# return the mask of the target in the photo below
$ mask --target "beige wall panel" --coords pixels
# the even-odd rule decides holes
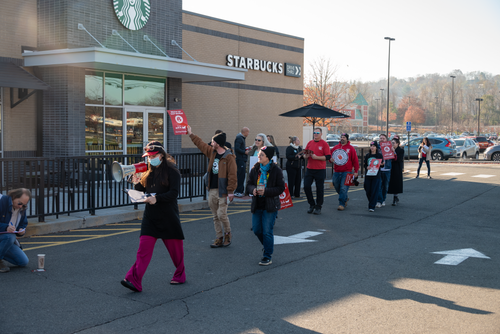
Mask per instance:
[[[195,59],[200,62],[226,66],[226,54],[238,54],[239,43],[234,40],[224,39],[219,37],[196,33],[188,31],[183,31],[183,48]],[[188,60],[192,60],[187,55],[183,54],[183,59]]]
[[[28,46],[37,47],[37,0],[27,0],[5,1],[1,0],[0,3],[0,57],[21,58],[21,46]]]
[[[279,44],[287,45],[299,48],[304,48],[304,39],[297,37],[289,37],[284,34],[280,34],[280,32],[275,33],[263,31],[258,29],[254,29],[240,26],[239,29],[239,34],[244,37],[253,38],[267,41]]]
[[[238,33],[239,26],[234,24],[229,23],[198,16],[185,13],[183,13],[183,23],[185,24],[204,28],[223,32],[237,35]]]
[[[3,88],[4,92],[4,100],[3,106],[4,110],[3,115],[4,118],[3,123],[4,124],[3,135],[4,142],[3,147],[5,151],[33,151],[37,149],[36,140],[36,94],[33,95],[28,99],[17,105],[14,109],[10,109],[10,88]],[[16,102],[17,100],[17,89],[14,89],[14,96]]]

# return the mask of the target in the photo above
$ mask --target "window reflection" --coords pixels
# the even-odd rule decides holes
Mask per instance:
[[[127,154],[142,154],[143,144],[143,112],[127,112]]]
[[[123,76],[122,74],[106,73],[105,78],[105,101],[106,105],[110,105],[121,106],[123,103],[122,95],[123,91],[123,83],[122,85]]]
[[[127,105],[156,106],[161,107],[165,106],[165,84],[166,80],[161,78],[151,78],[127,75],[126,74],[124,87],[125,103]]]
[[[85,96],[86,104],[103,104],[103,72],[86,72],[85,79]]]
[[[159,141],[163,146],[164,120],[164,114],[162,113],[154,113],[150,112],[149,114],[148,112],[148,141]]]
[[[106,150],[122,150],[122,108],[113,108],[107,107],[105,110],[105,134]]]
[[[85,134],[86,150],[103,150],[103,135],[104,131],[103,114],[103,107],[86,106],[85,111]]]

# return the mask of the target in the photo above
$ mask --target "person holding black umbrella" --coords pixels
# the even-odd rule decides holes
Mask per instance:
[[[304,178],[304,190],[310,207],[307,212],[317,215],[321,214],[321,210],[324,199],[324,183],[326,176],[326,163],[331,157],[328,143],[321,138],[322,134],[321,128],[315,128],[313,131],[313,140],[309,141],[305,149],[304,159],[307,159],[307,166]],[[316,183],[317,197],[315,202],[312,192],[312,184],[313,180]]]

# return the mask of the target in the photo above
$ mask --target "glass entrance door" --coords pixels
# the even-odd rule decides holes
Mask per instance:
[[[165,130],[164,125],[165,113],[165,109],[161,109],[140,107],[130,107],[125,109],[126,117],[126,145],[123,146],[126,148],[125,154],[142,154],[143,148],[149,141],[159,141],[164,147],[165,143]]]

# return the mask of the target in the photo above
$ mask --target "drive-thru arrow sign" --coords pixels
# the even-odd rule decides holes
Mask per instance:
[[[464,249],[452,250],[446,251],[432,252],[432,254],[442,254],[446,256],[439,260],[435,262],[435,264],[452,265],[457,265],[465,260],[470,257],[487,259],[491,258],[471,248],[466,248],[468,249]]]
[[[293,235],[288,237],[278,236],[274,236],[274,245],[281,244],[301,243],[310,242],[315,242],[318,240],[313,240],[307,239],[307,238],[319,235],[323,233],[323,232],[306,231],[306,232],[301,233]]]

